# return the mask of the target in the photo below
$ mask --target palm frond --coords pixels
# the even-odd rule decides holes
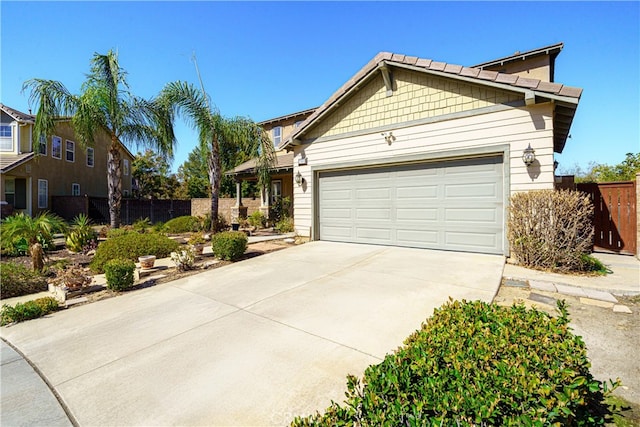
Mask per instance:
[[[33,143],[39,141],[41,137],[47,137],[52,134],[57,120],[63,117],[68,117],[72,116],[76,113],[78,106],[78,98],[70,93],[62,83],[53,80],[37,79],[32,79],[27,81],[23,84],[22,91],[29,91],[29,105],[38,105],[36,112],[36,117],[33,135]]]

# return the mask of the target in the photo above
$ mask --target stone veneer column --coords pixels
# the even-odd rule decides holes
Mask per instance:
[[[248,208],[242,205],[242,194],[241,185],[242,181],[239,179],[236,180],[236,203],[231,209],[231,224],[239,224],[241,219],[245,219],[247,216],[247,210]]]

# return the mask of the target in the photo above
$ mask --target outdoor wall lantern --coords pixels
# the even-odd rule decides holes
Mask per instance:
[[[522,159],[524,163],[528,168],[535,160],[535,151],[529,144],[527,148],[523,151],[522,158]]]
[[[299,170],[295,176],[295,181],[298,186],[300,186],[303,184],[304,180],[304,179],[301,174]]]
[[[390,145],[396,140],[396,138],[392,133],[393,132],[384,132],[380,135],[383,136],[386,142]]]

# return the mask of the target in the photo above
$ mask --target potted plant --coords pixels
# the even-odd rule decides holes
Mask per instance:
[[[206,240],[202,234],[198,233],[193,233],[189,239],[188,244],[192,246],[194,250],[196,255],[202,255],[204,247]]]
[[[140,256],[138,259],[140,263],[141,268],[144,269],[150,269],[154,267],[155,259],[156,261],[156,256],[154,255],[143,255],[145,256]]]

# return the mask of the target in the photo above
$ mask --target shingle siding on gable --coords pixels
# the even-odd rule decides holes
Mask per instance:
[[[504,104],[520,100],[522,96],[517,94],[463,83],[448,79],[404,70],[396,69],[393,76],[395,85],[393,96],[386,97],[386,90],[381,74],[377,75],[368,83],[351,97],[337,110],[321,121],[305,138],[313,139],[332,136],[369,129],[382,126],[391,125],[467,111],[499,104]]]

